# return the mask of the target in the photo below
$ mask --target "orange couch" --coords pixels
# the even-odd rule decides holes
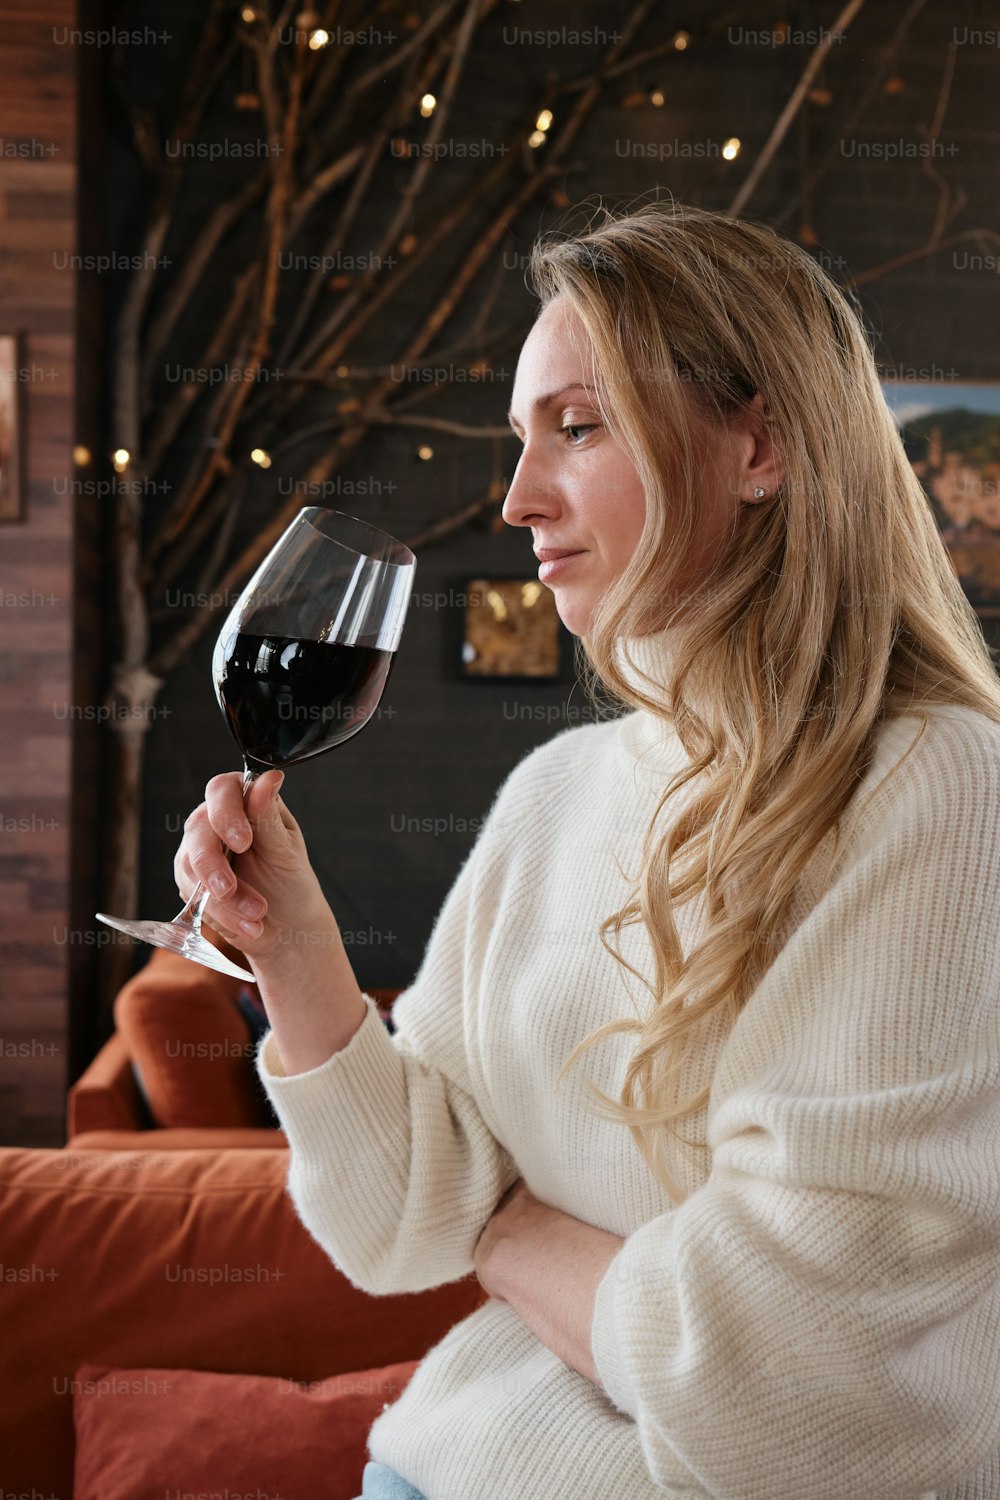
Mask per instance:
[[[286,1382],[324,1382],[330,1377],[364,1371],[323,1414],[325,1438],[295,1460],[315,1467],[315,1494],[346,1500],[360,1493],[367,1430],[391,1392],[401,1387],[424,1352],[487,1297],[474,1276],[418,1295],[372,1298],[355,1287],[332,1265],[298,1220],[285,1190],[288,1151],[278,1130],[138,1129],[140,1100],[121,1037],[112,1037],[72,1092],[69,1107],[70,1144],[61,1150],[0,1149],[0,1300],[4,1357],[0,1382],[0,1479],[5,1492],[42,1494],[48,1500],[144,1493],[95,1479],[92,1441],[85,1481],[78,1467],[74,1492],[75,1427],[87,1433],[96,1404],[80,1405],[78,1370],[222,1371],[235,1390],[238,1375],[270,1376]],[[225,1382],[212,1385],[211,1412],[200,1414],[215,1442],[229,1422],[234,1446],[251,1444],[256,1389],[243,1381],[240,1404],[227,1402]],[[150,1446],[162,1441],[172,1422],[191,1422],[178,1380],[159,1382],[176,1393],[132,1404],[131,1423],[145,1423]],[[206,1488],[197,1441],[179,1427],[171,1453],[170,1487],[195,1493]],[[167,984],[171,968],[158,954],[143,971],[145,985]],[[121,1476],[128,1465],[106,1436],[109,1469]],[[280,1444],[280,1423],[271,1423],[270,1442]],[[377,1376],[391,1366],[394,1384]]]
[[[154,1129],[158,1149],[184,1149],[203,1145],[275,1148],[287,1144],[283,1133],[263,1124],[270,1112],[253,1068],[253,1045],[236,1006],[241,982],[158,948],[116,997],[114,1010],[118,1027],[70,1090],[67,1105],[67,1144],[85,1149],[132,1149],[137,1131]],[[161,1107],[164,1120],[151,1119],[135,1075],[135,1065],[143,1070],[155,1104]],[[399,989],[367,988],[386,1018]],[[196,1057],[178,1056],[180,1052],[202,1054]]]

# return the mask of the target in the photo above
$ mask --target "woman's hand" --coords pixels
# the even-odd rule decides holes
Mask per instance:
[[[507,1303],[542,1343],[572,1368],[600,1387],[591,1345],[591,1334],[598,1286],[625,1241],[618,1236],[585,1223],[540,1201],[519,1178],[499,1201],[474,1250],[474,1269],[481,1284],[492,1297]]]
[[[207,783],[205,800],[188,817],[174,863],[176,885],[185,902],[201,880],[211,892],[204,913],[205,921],[251,961],[263,959],[283,945],[329,934],[337,925],[310,863],[299,825],[278,796],[284,773],[269,770],[251,785],[244,808],[241,774],[234,772],[215,776]],[[223,852],[223,843],[235,852],[232,869]]]

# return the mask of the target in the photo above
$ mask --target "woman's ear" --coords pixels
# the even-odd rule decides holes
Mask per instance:
[[[774,432],[770,414],[762,393],[758,392],[751,403],[734,424],[738,438],[737,451],[739,456],[736,480],[736,491],[740,499],[750,503],[758,503],[772,497],[785,479],[784,465]]]

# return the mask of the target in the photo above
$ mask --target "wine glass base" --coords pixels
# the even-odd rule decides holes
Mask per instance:
[[[227,975],[256,984],[256,977],[253,972],[232,962],[217,948],[190,927],[170,921],[120,919],[101,913],[95,913],[98,920],[141,941],[170,951]]]

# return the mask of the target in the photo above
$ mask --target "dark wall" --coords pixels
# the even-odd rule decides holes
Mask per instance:
[[[402,986],[412,978],[437,911],[500,781],[527,751],[587,710],[571,671],[556,685],[467,683],[458,674],[459,605],[417,599],[380,719],[340,750],[289,772],[284,795],[303,825],[325,888],[350,944],[361,984]],[[943,182],[968,198],[946,235],[996,223],[998,178],[991,121],[999,71],[997,50],[967,35],[985,20],[978,4],[930,4],[910,31],[861,123],[842,134],[899,22],[899,8],[884,1],[866,6],[849,38],[833,47],[815,85],[823,90],[796,123],[745,212],[797,231],[810,226],[816,252],[841,281],[918,251],[931,236]],[[801,74],[809,46],[776,40],[772,31],[782,18],[812,33],[833,20],[837,5],[768,12],[766,7],[700,6],[687,19],[692,44],[621,76],[573,152],[574,169],[561,183],[571,201],[598,195],[624,202],[658,187],[707,206],[726,208]],[[982,331],[998,325],[1000,280],[944,247],[864,284],[859,292],[887,377],[921,369],[955,381],[996,379],[996,349]],[[184,814],[200,799],[206,778],[239,762],[211,693],[209,636],[171,680],[150,740],[144,827],[142,914],[163,915],[177,906],[170,868]],[[369,439],[342,472],[344,482],[367,485],[375,496],[332,495],[318,502],[368,517],[402,537],[413,536],[487,482],[486,447],[434,437],[434,462],[415,461],[416,433],[396,431]],[[502,6],[492,22],[493,44],[475,51],[455,133],[501,137],[544,93],[550,69],[569,76],[585,71],[597,48],[509,41],[515,28],[566,27],[562,6]],[[456,387],[449,410],[468,420],[501,423],[509,400],[517,343],[532,314],[517,258],[558,211],[550,203],[529,211],[479,280],[479,295],[502,277],[497,317],[517,334],[490,385],[473,394]],[[454,597],[476,573],[534,573],[529,534],[475,527],[420,550],[417,593]],[[954,40],[954,79],[935,155],[921,156]],[[818,161],[832,151],[831,166],[804,205],[792,207],[807,165]],[[604,4],[573,15],[573,25],[610,27],[627,9]],[[664,108],[634,107],[627,97],[654,84],[664,88]],[[128,192],[109,202],[109,233],[123,235]],[[448,163],[439,178],[442,207],[466,179]],[[444,820],[433,833],[398,831],[403,817]],[[744,143],[736,163],[722,161],[717,146],[732,134]],[[639,38],[653,48],[675,30],[659,20]],[[274,505],[274,472],[258,486],[257,506]],[[424,281],[403,298],[404,313],[429,292]],[[380,328],[385,357],[392,358],[394,323]],[[517,447],[503,448],[503,474],[511,474]],[[461,332],[461,320],[441,334],[444,347]],[[124,183],[131,168],[121,153],[115,169]],[[205,171],[205,203],[216,189]]]

